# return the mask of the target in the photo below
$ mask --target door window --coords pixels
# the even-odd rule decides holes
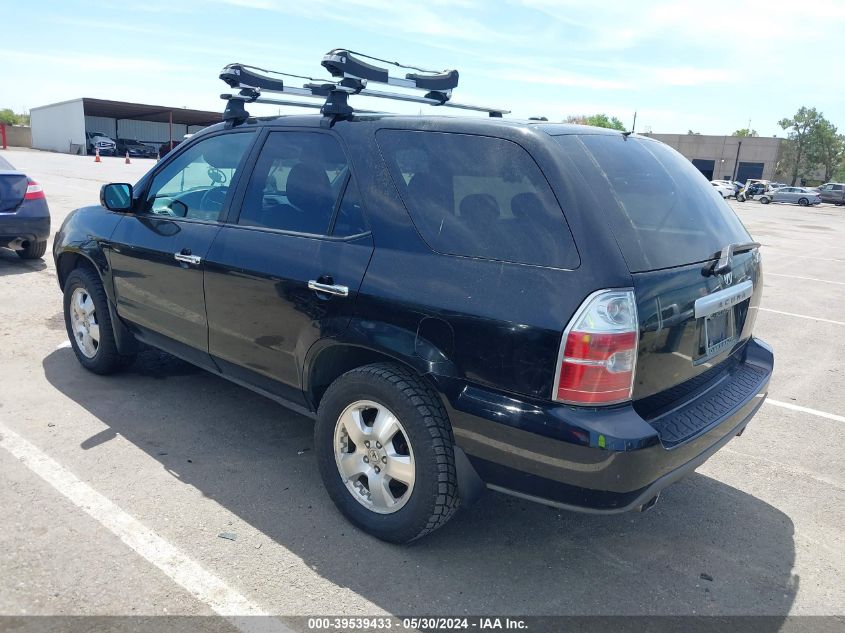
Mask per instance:
[[[143,212],[163,216],[199,220],[216,221],[220,219],[232,182],[246,152],[254,137],[252,131],[215,136],[198,142],[187,149],[171,161],[154,177],[144,204]]]
[[[365,232],[360,204],[357,200],[357,191],[350,177],[347,159],[338,141],[329,134],[309,132],[273,132],[268,137],[260,153],[248,185],[238,224],[315,235],[329,235],[339,200],[345,189],[346,194],[335,224],[337,234],[348,235]]]

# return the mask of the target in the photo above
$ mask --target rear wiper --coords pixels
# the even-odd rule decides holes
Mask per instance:
[[[732,258],[734,254],[738,254],[752,250],[761,246],[759,242],[747,242],[745,243],[734,243],[726,246],[718,253],[714,254],[712,258],[718,260],[711,266],[706,266],[702,272],[705,276],[726,274],[732,270]]]

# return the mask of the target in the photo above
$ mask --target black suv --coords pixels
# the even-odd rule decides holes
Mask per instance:
[[[217,124],[186,140],[135,185],[105,185],[100,203],[71,213],[56,237],[54,252],[69,338],[82,366],[104,375],[128,366],[141,343],[153,345],[316,418],[315,452],[325,486],[340,510],[355,524],[380,538],[403,543],[428,534],[486,487],[568,509],[607,514],[652,506],[661,489],[695,469],[746,426],[765,398],[773,364],[772,349],[751,335],[763,286],[759,249],[729,206],[685,158],[658,141],[599,128],[501,119],[355,114],[342,117],[286,116]]]

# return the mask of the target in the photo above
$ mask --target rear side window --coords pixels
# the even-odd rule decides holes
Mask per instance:
[[[431,248],[440,253],[563,268],[578,267],[579,258],[561,209],[540,169],[528,153],[516,143],[502,139],[462,134],[418,131],[380,130],[377,139],[394,181],[418,231]]]
[[[320,133],[279,131],[270,133],[261,150],[249,182],[239,218],[238,224],[307,234],[348,236],[367,232],[357,191],[351,177],[346,157],[338,141],[332,135]]]
[[[605,216],[632,272],[658,269],[705,261],[729,244],[749,242],[751,238],[734,212],[707,180],[687,159],[664,144],[657,141],[613,135],[562,135],[554,138],[573,162],[586,182],[589,191],[599,201],[595,212]]]

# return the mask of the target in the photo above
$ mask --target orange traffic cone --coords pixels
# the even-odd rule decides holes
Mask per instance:
[[[100,153],[98,147],[95,151],[95,161],[93,162],[99,163],[101,162]]]
[[[130,160],[129,153],[127,150],[125,158],[125,164],[130,164]]]

